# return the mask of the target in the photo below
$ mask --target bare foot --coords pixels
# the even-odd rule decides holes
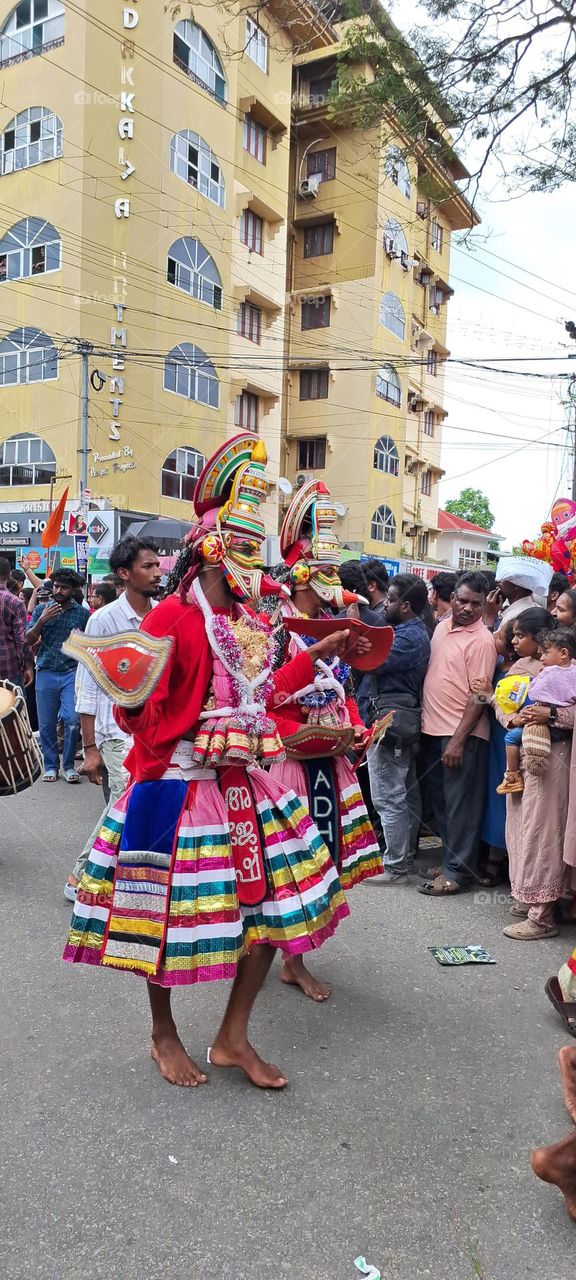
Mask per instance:
[[[564,1046],[559,1050],[558,1061],[561,1077],[565,1104],[572,1120],[576,1125],[576,1046]]]
[[[68,878],[67,885],[73,888],[77,888],[80,882],[75,876],[71,874]]]
[[[279,1068],[262,1060],[247,1040],[243,1046],[235,1047],[221,1039],[212,1046],[209,1051],[209,1062],[216,1067],[237,1067],[243,1070],[253,1084],[260,1088],[282,1089],[287,1085],[288,1081]]]
[[[533,1170],[539,1178],[551,1184],[558,1186],[565,1198],[568,1214],[572,1220],[576,1222],[576,1133],[571,1135],[557,1143],[545,1148],[540,1148],[532,1153],[531,1162]]]
[[[307,997],[317,1002],[325,1002],[331,994],[331,989],[327,984],[315,979],[305,967],[301,956],[295,956],[283,961],[280,977],[282,982],[288,985],[297,985]]]
[[[207,1084],[207,1077],[188,1055],[175,1029],[174,1031],[154,1036],[152,1040],[151,1055],[164,1079],[171,1084],[187,1087],[196,1087],[200,1084]]]

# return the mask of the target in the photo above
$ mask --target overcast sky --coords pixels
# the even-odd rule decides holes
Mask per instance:
[[[450,280],[456,293],[449,304],[448,345],[454,358],[497,358],[499,367],[547,374],[576,373],[576,362],[565,359],[576,347],[564,330],[564,319],[576,319],[576,287],[573,250],[574,186],[566,187],[555,193],[509,197],[497,168],[486,175],[489,194],[476,203],[483,224],[472,236],[473,255],[454,236]],[[509,376],[501,372],[485,373],[449,363],[446,380],[446,405],[450,412],[443,431],[443,465],[446,474],[440,490],[440,503],[458,495],[463,487],[472,486],[485,491],[495,516],[495,530],[511,545],[536,536],[555,496],[570,496],[572,464],[565,428],[567,380]],[[385,0],[384,6],[401,29],[429,24],[428,14],[413,0]],[[558,363],[534,362],[534,357],[564,356]],[[471,168],[475,158],[460,147],[463,159]],[[527,363],[507,363],[513,357],[526,357]]]
[[[576,373],[576,363],[565,358],[576,346],[564,331],[564,319],[576,318],[576,299],[571,250],[574,203],[573,187],[557,192],[481,204],[482,226],[473,238],[478,250],[472,257],[465,248],[453,248],[450,279],[456,293],[449,305],[449,349],[458,358],[501,358],[500,368],[547,374]],[[480,372],[450,364],[446,385],[449,416],[444,431],[443,465],[446,473],[441,489],[441,502],[458,495],[462,487],[472,485],[485,491],[495,516],[495,527],[509,545],[536,535],[556,496],[570,496],[571,466],[565,420],[566,381]],[[564,356],[558,363],[533,361],[529,357]],[[526,363],[507,363],[513,356],[525,358]]]

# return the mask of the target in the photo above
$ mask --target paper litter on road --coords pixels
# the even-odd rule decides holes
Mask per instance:
[[[364,1256],[359,1256],[354,1261],[355,1267],[369,1280],[381,1280],[381,1274],[379,1270],[373,1266],[366,1263]]]
[[[459,945],[457,946],[449,946],[429,947],[428,950],[434,957],[440,965],[449,966],[472,964],[495,964],[496,960],[481,945]]]

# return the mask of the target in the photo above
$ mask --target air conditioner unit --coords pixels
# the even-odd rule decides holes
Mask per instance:
[[[416,212],[418,217],[422,219],[426,218],[428,214],[428,206],[426,202],[422,201],[417,201],[416,208]]]
[[[321,174],[314,174],[301,181],[299,185],[299,195],[303,198],[308,199],[317,197],[322,178]]]
[[[391,238],[385,238],[385,252],[388,257],[392,258],[396,256],[396,249],[394,240]]]
[[[418,278],[420,284],[424,287],[428,286],[432,280],[433,276],[432,272],[427,269],[422,269]]]
[[[310,481],[314,479],[313,473],[299,473],[296,475],[295,488],[301,488]]]

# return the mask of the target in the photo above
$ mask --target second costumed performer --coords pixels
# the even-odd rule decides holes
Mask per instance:
[[[65,959],[135,972],[146,978],[152,1015],[152,1055],[163,1077],[173,1084],[196,1086],[207,1079],[180,1042],[171,1009],[171,987],[221,979],[235,979],[224,1018],[208,1057],[215,1067],[240,1067],[258,1087],[283,1088],[287,1078],[279,1068],[262,1060],[247,1039],[248,1019],[277,947],[287,958],[321,946],[348,911],[333,861],[299,797],[256,763],[280,760],[284,751],[269,710],[277,697],[289,697],[314,679],[314,660],[329,660],[347,642],[340,632],[327,638],[272,675],[273,644],[268,623],[242,603],[280,589],[262,573],[261,546],[266,534],[258,509],[267,492],[264,445],[251,431],[227,441],[205,465],[194,494],[195,523],[175,572],[176,591],[147,616],[141,628],[156,637],[172,637],[171,655],[154,693],[136,711],[114,710],[120,727],[135,738],[126,765],[134,782],[108,814],[78,888]]]
[[[300,687],[276,702],[273,714],[288,757],[284,762],[273,762],[270,771],[275,782],[296,792],[306,806],[329,849],[345,891],[369,877],[383,873],[382,855],[369,819],[358,782],[346,753],[352,748],[361,749],[367,734],[353,695],[350,668],[336,655],[330,659],[323,655],[316,658],[311,679],[308,674]],[[281,553],[289,573],[290,599],[280,605],[280,621],[274,632],[278,647],[276,661],[281,670],[284,662],[315,653],[316,646],[310,637],[289,633],[282,621],[290,617],[327,618],[355,598],[344,592],[338,574],[341,552],[334,526],[339,516],[325,483],[312,479],[298,491],[290,503],[281,529]],[[306,969],[301,956],[284,956],[282,981],[300,986],[306,995],[320,1002],[330,995],[330,986],[315,979]]]

